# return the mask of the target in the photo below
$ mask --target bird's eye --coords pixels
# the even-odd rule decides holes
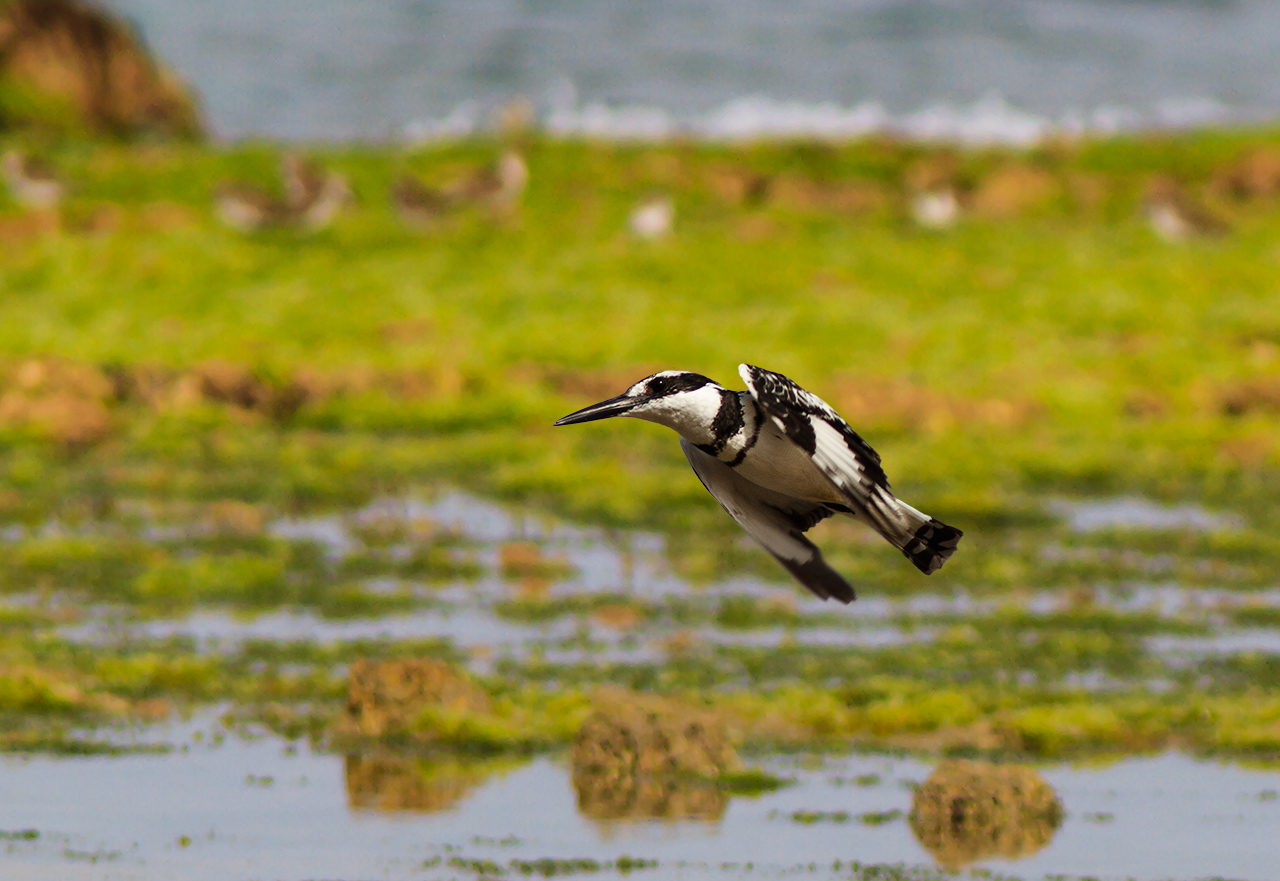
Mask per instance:
[[[663,394],[668,390],[669,384],[667,378],[663,377],[653,379],[649,384],[648,391],[652,394]]]

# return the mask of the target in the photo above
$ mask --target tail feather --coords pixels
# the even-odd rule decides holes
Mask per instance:
[[[901,547],[903,553],[923,574],[931,574],[939,569],[954,553],[963,534],[961,530],[947,525],[931,517],[925,524],[919,527]]]
[[[963,533],[958,529],[947,525],[922,513],[884,490],[873,494],[865,511],[873,527],[904,553],[919,570],[926,574],[931,574],[939,569],[953,554]]]

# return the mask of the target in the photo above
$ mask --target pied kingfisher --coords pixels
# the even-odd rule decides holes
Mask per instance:
[[[622,394],[563,417],[555,425],[568,425],[627,415],[662,424],[680,433],[682,450],[704,486],[748,534],[774,556],[799,582],[823,600],[833,597],[847,604],[856,598],[853,587],[825,563],[818,548],[802,535],[809,527],[838,512],[866,523],[901,551],[926,575],[936,571],[954,553],[962,532],[916,510],[893,496],[877,453],[826,403],[781,374],[744,364],[738,369],[748,391],[729,391],[702,374],[664,370],[638,382]]]

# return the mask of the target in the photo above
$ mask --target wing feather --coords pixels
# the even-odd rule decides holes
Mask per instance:
[[[855,592],[845,579],[827,565],[817,547],[803,536],[804,532],[834,512],[823,504],[795,498],[766,489],[748,481],[727,465],[681,438],[681,447],[695,473],[708,491],[745,531],[769,552],[804,586],[822,599],[833,597],[847,604],[856,598]]]
[[[848,500],[855,511],[864,512],[871,524],[887,537],[897,537],[904,527],[878,453],[860,436],[824,401],[780,374],[742,363],[739,371],[750,393],[765,413],[788,438],[811,456],[816,467]]]
[[[742,363],[739,371],[755,401],[787,438],[809,454],[816,467],[845,497],[854,513],[865,515],[871,525],[927,574],[937,570],[954,552],[962,532],[927,516],[894,497],[877,454],[830,406],[783,375]]]

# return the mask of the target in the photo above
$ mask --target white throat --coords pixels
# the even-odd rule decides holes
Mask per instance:
[[[694,444],[709,444],[715,440],[713,425],[720,408],[724,389],[713,383],[691,391],[682,392],[664,397],[639,405],[626,415],[667,426]]]

